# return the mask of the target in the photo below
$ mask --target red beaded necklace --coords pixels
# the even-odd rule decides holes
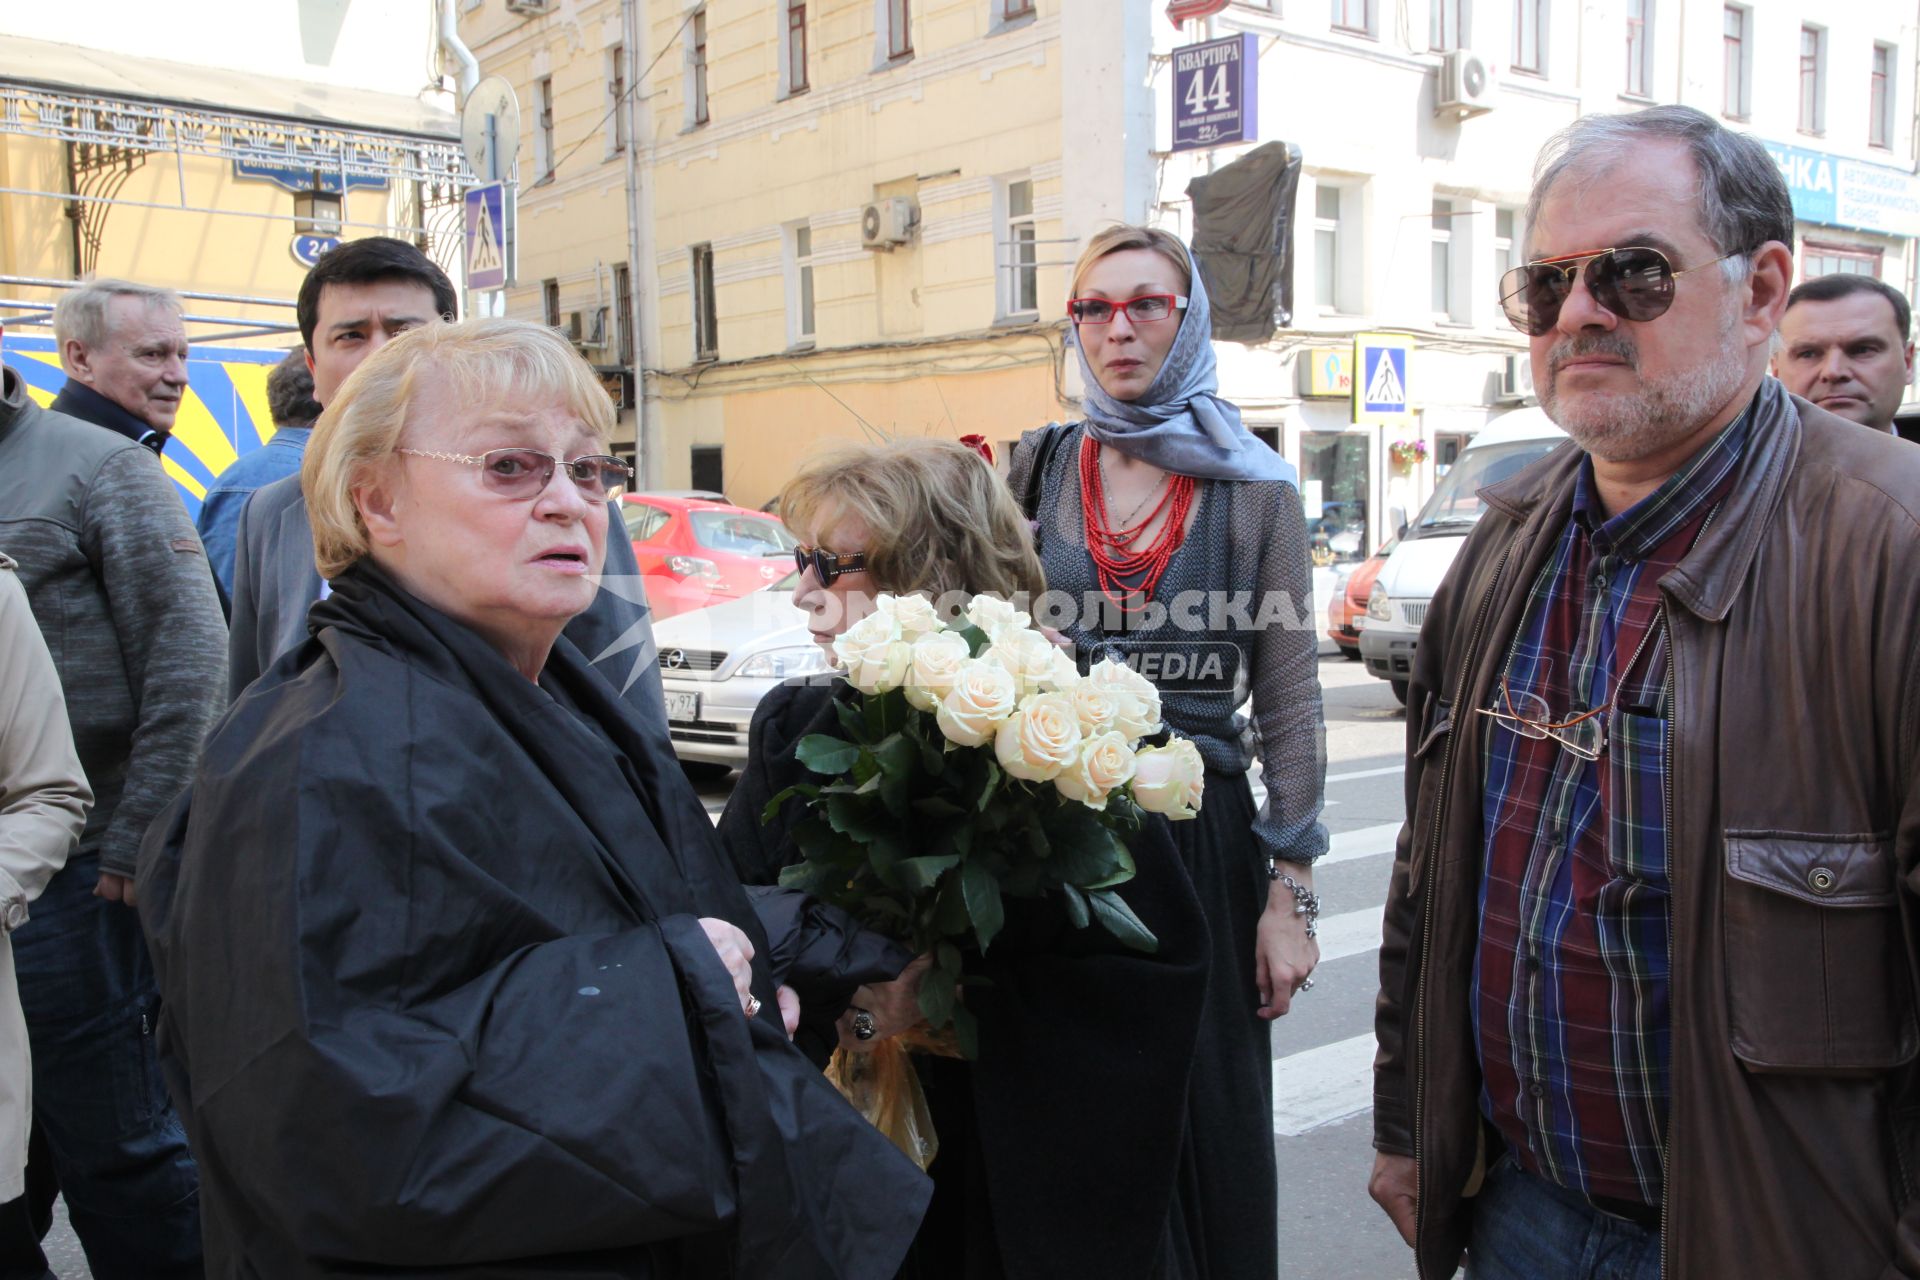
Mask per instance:
[[[1172,475],[1159,502],[1136,524],[1123,528],[1109,528],[1099,458],[1100,444],[1090,436],[1083,438],[1080,462],[1083,517],[1087,543],[1103,595],[1125,613],[1144,611],[1171,559],[1184,541],[1186,519],[1196,488],[1193,476]],[[1167,520],[1150,544],[1136,549],[1136,541],[1163,511],[1167,512]],[[1128,587],[1126,579],[1139,576],[1139,586]]]

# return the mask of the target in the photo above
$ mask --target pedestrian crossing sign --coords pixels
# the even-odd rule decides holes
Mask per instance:
[[[469,189],[465,194],[465,242],[466,285],[471,290],[489,290],[503,288],[513,283],[513,214],[512,199],[503,183],[491,183]]]
[[[1364,333],[1355,336],[1352,421],[1357,424],[1402,423],[1410,421],[1411,415],[1408,373],[1412,340],[1402,337]]]

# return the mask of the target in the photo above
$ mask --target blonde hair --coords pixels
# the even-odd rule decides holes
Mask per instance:
[[[1095,233],[1075,264],[1069,296],[1078,296],[1080,286],[1086,272],[1099,260],[1114,253],[1142,249],[1157,252],[1174,264],[1180,274],[1183,290],[1191,288],[1192,264],[1186,245],[1174,234],[1162,229],[1132,224],[1118,224]]]
[[[1041,596],[1046,583],[1026,520],[1000,477],[978,454],[954,441],[906,438],[881,445],[845,448],[807,463],[780,492],[779,509],[784,520],[806,529],[853,516],[869,530],[866,547],[828,547],[832,551],[865,551],[871,583],[877,590],[897,594],[925,592],[937,599],[951,593]]]
[[[300,475],[320,574],[330,580],[370,551],[369,535],[353,494],[372,469],[393,455],[415,415],[423,379],[430,378],[436,408],[477,408],[499,400],[542,396],[562,401],[604,448],[615,420],[612,404],[593,372],[562,336],[547,326],[511,319],[478,319],[449,324],[430,324],[402,333],[373,354],[350,375],[316,423],[305,452]]]

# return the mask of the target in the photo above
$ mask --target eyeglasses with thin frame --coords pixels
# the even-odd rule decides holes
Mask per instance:
[[[1068,314],[1076,325],[1106,324],[1111,322],[1116,312],[1123,310],[1129,320],[1135,323],[1149,323],[1163,320],[1188,306],[1189,300],[1186,296],[1174,294],[1147,294],[1123,300],[1112,300],[1101,298],[1072,298],[1068,304]]]
[[[1544,335],[1554,328],[1577,275],[1582,278],[1596,303],[1618,317],[1637,322],[1651,321],[1668,312],[1673,302],[1676,278],[1741,255],[1739,250],[1689,268],[1676,269],[1662,251],[1649,246],[1622,246],[1538,260],[1512,268],[1501,277],[1500,294],[1501,308],[1515,328],[1533,337]]]
[[[480,467],[483,484],[489,491],[511,499],[529,499],[544,493],[557,468],[563,468],[584,496],[605,501],[613,489],[632,480],[633,469],[610,455],[588,455],[568,460],[539,450],[523,448],[500,448],[476,456],[399,447],[399,454],[453,462]]]
[[[1476,708],[1477,712],[1507,725],[1522,736],[1536,740],[1551,739],[1577,758],[1587,761],[1596,761],[1606,749],[1605,717],[1613,710],[1615,699],[1610,699],[1602,706],[1564,720],[1551,720],[1548,703],[1536,693],[1511,694],[1507,677],[1503,674],[1500,684],[1500,706]]]
[[[822,585],[827,587],[841,575],[866,572],[866,552],[833,553],[820,548],[800,545],[793,548],[798,571],[803,574],[811,567]]]

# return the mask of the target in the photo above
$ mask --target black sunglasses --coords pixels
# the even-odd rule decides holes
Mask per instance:
[[[833,553],[817,547],[795,546],[794,553],[798,571],[803,575],[809,567],[814,569],[818,579],[823,586],[829,585],[843,574],[862,573],[866,571],[866,552]]]
[[[1648,246],[1629,246],[1539,260],[1516,267],[1503,274],[1500,287],[1501,307],[1515,328],[1531,336],[1540,336],[1554,329],[1577,274],[1583,279],[1594,301],[1611,313],[1631,321],[1650,321],[1666,313],[1672,305],[1677,277],[1740,255],[1733,252],[1691,268],[1676,270],[1663,252]]]

